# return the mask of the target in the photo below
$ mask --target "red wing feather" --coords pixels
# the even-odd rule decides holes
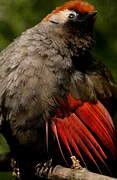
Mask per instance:
[[[104,158],[106,158],[106,156],[102,149],[99,145],[97,141],[95,139],[90,132],[82,122],[79,118],[79,121],[76,122],[74,121],[73,127],[74,131],[74,134],[76,134],[76,139],[78,134],[77,132],[79,128],[79,135],[84,142],[88,147],[88,148],[92,149],[92,151],[96,153],[99,159],[102,160],[101,155],[100,157],[100,153],[103,157]],[[74,114],[71,114],[70,118],[72,118],[72,120],[74,120],[76,119],[76,121],[78,117],[73,113]],[[74,117],[71,117],[72,115]],[[77,142],[77,139],[76,140]]]
[[[57,140],[59,147],[60,150],[65,160],[66,158],[62,151],[62,146],[61,148],[59,137],[63,143],[66,147],[70,154],[71,157],[72,155],[72,148],[80,158],[86,167],[86,165],[85,160],[83,156],[84,153],[94,163],[99,170],[100,172],[100,170],[96,161],[94,158],[95,157],[101,161],[105,166],[108,170],[107,164],[106,166],[105,160],[109,157],[107,153],[106,155],[105,148],[111,153],[113,158],[117,153],[115,142],[115,131],[113,123],[111,118],[108,112],[100,102],[98,102],[95,104],[88,102],[84,102],[84,103],[79,100],[75,99],[70,95],[66,98],[69,98],[65,106],[65,102],[60,101],[61,108],[57,111],[57,115],[52,120],[52,130]],[[64,107],[64,112],[63,114],[63,110],[62,103]],[[60,112],[60,117],[59,115]]]
[[[79,107],[76,111],[77,114],[87,127],[97,136],[105,147],[111,152],[114,157],[117,153],[115,145],[113,140],[115,136],[115,131],[113,130],[112,132],[106,127],[107,126],[111,126],[112,129],[112,126],[110,120],[110,116],[108,112],[106,110],[106,114],[104,111],[104,114],[105,116],[101,118],[101,114],[99,110],[98,109],[98,113],[94,110],[99,108],[97,105],[98,105],[98,103],[96,104],[95,105],[87,102],[83,104],[85,105]],[[100,104],[100,106],[101,106],[103,107],[104,106]],[[104,125],[106,122],[106,126],[105,125]],[[95,106],[95,109],[94,108]]]
[[[55,136],[58,143],[59,149],[63,158],[67,165],[67,162],[64,156],[61,146],[58,135],[56,124],[55,125],[54,120],[51,125],[52,126],[52,130]],[[66,148],[67,147],[67,143],[65,143]],[[63,141],[65,140],[63,139],[62,139]]]

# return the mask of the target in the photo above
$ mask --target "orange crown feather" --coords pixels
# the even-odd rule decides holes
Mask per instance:
[[[42,21],[48,21],[48,20],[52,15],[53,14],[58,13],[60,11],[68,9],[82,12],[94,12],[95,10],[94,6],[90,5],[89,3],[85,2],[78,0],[80,1],[71,1],[67,2],[62,6],[60,6],[58,7],[45,17]]]

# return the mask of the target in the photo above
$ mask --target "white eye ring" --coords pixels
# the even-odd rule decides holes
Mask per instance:
[[[78,15],[74,12],[71,12],[68,17],[70,18],[68,19],[73,19]]]

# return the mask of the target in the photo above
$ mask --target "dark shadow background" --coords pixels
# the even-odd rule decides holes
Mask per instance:
[[[13,39],[20,35],[21,33],[22,32],[38,23],[42,18],[43,18],[52,10],[57,6],[62,4],[66,0],[12,0],[0,0],[0,50],[4,49],[9,43],[13,41]],[[108,67],[111,71],[116,81],[117,81],[117,0],[87,0],[88,2],[93,4],[96,8],[98,12],[97,18],[95,26],[96,42],[95,46],[92,51],[92,52],[98,59],[103,61]],[[7,144],[4,142],[3,137],[1,137],[0,142],[0,154],[9,151]],[[8,173],[0,173],[0,180],[11,180],[11,175],[10,177]],[[117,122],[116,121],[117,117],[115,120],[115,124]]]

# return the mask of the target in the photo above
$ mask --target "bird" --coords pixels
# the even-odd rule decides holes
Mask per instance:
[[[114,171],[114,163],[117,159],[116,136],[116,131],[112,119],[116,111],[117,99],[117,85],[114,80],[111,73],[105,65],[91,54],[92,47],[95,42],[94,35],[94,26],[97,12],[94,6],[84,1],[77,0],[65,2],[62,6],[58,7],[49,14],[38,24],[24,32],[17,38],[5,49],[0,54],[0,109],[1,131],[8,143],[11,151],[12,156],[16,161],[20,170],[21,179],[34,179],[34,168],[37,163],[44,162],[51,158],[54,164],[60,164],[69,167],[72,165],[71,157],[75,156],[79,161],[81,166],[87,168],[91,171],[109,175],[113,175]]]

